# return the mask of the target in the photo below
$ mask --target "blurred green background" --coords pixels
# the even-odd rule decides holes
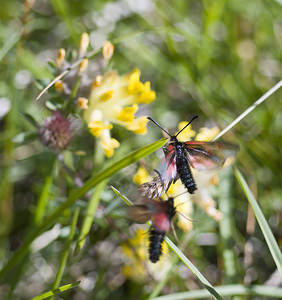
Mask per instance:
[[[35,130],[22,114],[26,112],[34,116],[39,124],[49,114],[44,105],[48,95],[36,103],[35,98],[43,87],[54,77],[54,72],[47,62],[55,60],[59,48],[66,48],[68,58],[75,57],[81,34],[86,31],[90,37],[90,49],[99,49],[105,40],[111,41],[116,48],[108,69],[116,69],[120,74],[127,73],[136,67],[140,69],[142,81],[149,81],[157,96],[155,101],[141,109],[140,115],[151,115],[168,129],[174,131],[179,121],[187,120],[195,114],[201,116],[192,129],[216,125],[222,129],[230,123],[256,100],[281,79],[282,15],[281,1],[267,0],[170,1],[134,0],[106,1],[44,0],[14,1],[2,0],[0,12],[0,130],[0,261],[2,265],[20,245],[34,223],[34,216],[38,199],[49,175],[54,174],[50,192],[51,196],[44,214],[47,215],[62,203],[74,186],[72,179],[58,165],[52,170],[53,154],[36,140],[28,140],[29,134]],[[248,202],[232,174],[228,174],[231,212],[228,217],[233,231],[232,246],[223,243],[218,224],[196,208],[195,215],[197,232],[190,239],[185,253],[214,286],[227,283],[266,284],[275,274],[276,267],[260,230],[248,206]],[[61,284],[84,280],[83,285],[59,296],[65,299],[147,299],[161,279],[134,280],[121,272],[123,263],[118,253],[121,241],[126,241],[131,235],[124,205],[107,187],[101,195],[101,202],[85,246],[79,256],[70,256]],[[257,199],[277,241],[281,244],[282,189],[281,185],[282,105],[280,89],[223,137],[229,141],[239,144],[241,148],[236,164],[248,180],[249,185]],[[56,222],[61,225],[56,238],[43,249],[31,252],[0,283],[0,299],[28,299],[50,289],[56,275],[58,263],[69,229],[73,206]],[[68,162],[80,177],[86,179],[91,175],[91,168],[98,168],[95,142],[84,126],[75,130],[72,148],[65,154]],[[162,295],[201,288],[179,261],[172,271],[162,276],[168,278],[162,289]],[[152,126],[147,136],[137,136],[118,126],[113,133],[122,145],[117,157],[160,138],[161,132]],[[112,177],[109,182],[124,192],[135,189],[131,180],[136,169],[135,165]],[[224,263],[224,247],[228,248],[235,263],[234,274],[230,277]],[[102,69],[101,54],[92,58],[89,74],[98,74]],[[199,234],[214,233],[218,241],[211,245],[200,245]],[[157,157],[151,156],[145,159],[148,165],[157,166]],[[108,260],[101,259],[105,247],[111,249]],[[80,149],[87,155],[77,156],[71,154]],[[220,183],[214,199],[221,198]],[[82,199],[78,204],[85,211],[86,202]]]

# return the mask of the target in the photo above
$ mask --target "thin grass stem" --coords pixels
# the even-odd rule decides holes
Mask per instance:
[[[214,141],[215,141],[225,134],[227,132],[237,124],[253,110],[259,105],[262,103],[270,96],[279,89],[282,85],[282,80],[281,80],[276,84],[262,96],[257,100],[248,108],[232,122],[216,136],[213,140]]]
[[[69,235],[64,248],[60,262],[56,276],[55,280],[52,287],[52,290],[54,290],[58,288],[62,278],[66,265],[68,257],[70,253],[71,244],[74,236],[77,223],[80,210],[80,208],[77,208],[74,213],[73,216]],[[52,297],[50,297],[50,300],[55,299]]]
[[[217,291],[224,297],[238,295],[243,296],[260,296],[269,297],[282,298],[282,288],[271,287],[263,285],[246,286],[240,284],[236,284],[232,285],[216,286]],[[198,290],[172,294],[164,296],[156,297],[151,300],[178,300],[195,299],[199,299],[208,298],[209,294],[207,290],[201,289],[203,290]]]

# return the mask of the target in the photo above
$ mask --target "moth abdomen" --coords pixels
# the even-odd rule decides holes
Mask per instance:
[[[185,155],[185,151],[182,147],[181,145],[177,145],[176,148],[176,165],[178,174],[180,179],[187,189],[190,194],[193,194],[197,188],[196,184],[193,177],[189,164]]]
[[[150,234],[149,241],[150,241],[149,246],[149,258],[151,262],[156,263],[159,259],[162,253],[162,244],[165,236],[165,232],[161,231],[159,231],[153,227],[152,226],[150,230]]]

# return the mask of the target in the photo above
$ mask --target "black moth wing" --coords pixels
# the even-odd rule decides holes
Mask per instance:
[[[128,213],[130,218],[136,222],[136,223],[143,224],[152,219],[153,213],[146,204],[135,204],[137,205],[130,206],[128,209]]]
[[[190,141],[185,143],[186,154],[189,162],[194,169],[201,170],[209,170],[218,168],[222,166],[226,158],[234,156],[235,152],[239,150],[238,146],[230,143],[222,142],[208,142]]]

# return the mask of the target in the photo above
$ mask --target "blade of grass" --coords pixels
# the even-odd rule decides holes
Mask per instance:
[[[177,255],[180,260],[185,264],[194,275],[204,286],[209,292],[213,297],[215,299],[222,299],[221,297],[214,288],[208,281],[201,273],[183,253],[168,237],[165,237],[165,241],[173,252]],[[117,194],[128,206],[132,205],[132,201],[131,201],[125,196],[120,193],[117,189],[112,186],[113,187],[111,187],[115,194]]]
[[[273,297],[282,298],[282,288],[271,287],[262,285],[245,286],[238,284],[233,285],[216,286],[216,290],[224,297],[237,295],[246,296],[252,295],[269,297]],[[205,289],[199,290],[172,294],[164,296],[156,297],[151,300],[173,300],[196,299],[200,299],[209,297],[209,293]]]
[[[234,178],[232,172],[232,167],[228,167],[223,169],[220,173],[220,179],[219,194],[218,201],[219,209],[222,213],[222,217],[219,223],[220,243],[224,265],[225,274],[224,283],[228,283],[230,284],[239,281],[238,274],[238,266],[237,257],[234,248],[235,243],[234,240],[235,233],[234,208],[232,195],[233,183]]]
[[[23,31],[21,30],[18,32],[13,32],[9,37],[4,43],[4,44],[0,50],[0,62],[6,55],[16,44],[19,40],[21,36]]]
[[[31,299],[34,300],[41,300],[46,299],[50,297],[55,295],[60,294],[78,286],[79,286],[80,282],[81,281],[77,281],[77,282],[69,284],[64,285],[54,290],[49,291],[42,294]]]
[[[53,177],[56,161],[54,158],[53,164],[51,168],[50,175],[46,176],[44,185],[38,201],[34,216],[34,222],[35,224],[39,224],[43,219],[45,213],[45,209],[49,198],[50,198],[50,192],[53,181]]]
[[[279,271],[281,276],[282,276],[282,255],[278,245],[268,224],[256,200],[241,173],[236,167],[235,170],[235,176],[247,198],[253,210],[256,217],[258,223],[261,229],[272,256]]]
[[[178,256],[174,256],[174,257],[171,263],[170,267],[164,275],[163,277],[158,283],[155,287],[153,291],[148,298],[149,299],[151,299],[158,296],[161,292],[166,284],[170,278],[169,276],[171,272],[173,272],[175,266],[179,260]],[[181,241],[181,248],[185,250],[189,242],[192,238],[198,234],[198,232],[196,228],[195,230],[194,230],[188,234],[184,233],[184,239],[182,243]]]
[[[107,182],[107,180],[105,180],[98,184],[95,189],[90,200],[89,200],[82,226],[76,247],[75,252],[77,255],[82,248],[85,242],[85,239],[89,232],[91,227],[94,220],[94,215],[99,204],[101,192],[103,191]]]
[[[259,105],[264,102],[267,98],[279,89],[282,85],[282,79],[262,96],[257,100],[240,115],[224,129],[212,140],[214,141],[221,137],[222,136],[228,131],[232,128],[238,123],[245,117],[253,110]]]
[[[89,179],[82,187],[78,189],[70,195],[68,199],[61,205],[48,217],[31,232],[27,237],[20,248],[17,250],[3,267],[0,272],[0,278],[2,278],[15,264],[21,260],[28,251],[30,245],[36,237],[54,223],[66,209],[70,207],[75,201],[81,197],[92,188],[102,181],[109,177],[113,175],[122,169],[127,166],[152,153],[165,144],[166,139],[160,139],[160,140],[139,149],[129,154],[125,157],[116,162],[109,166],[104,170],[96,174]]]
[[[67,261],[70,251],[71,244],[74,236],[77,223],[80,210],[80,208],[77,208],[74,213],[73,216],[70,232],[64,248],[60,262],[56,276],[52,289],[53,290],[57,289],[58,288],[62,278],[66,265]],[[52,297],[49,299],[51,300],[54,298]]]

